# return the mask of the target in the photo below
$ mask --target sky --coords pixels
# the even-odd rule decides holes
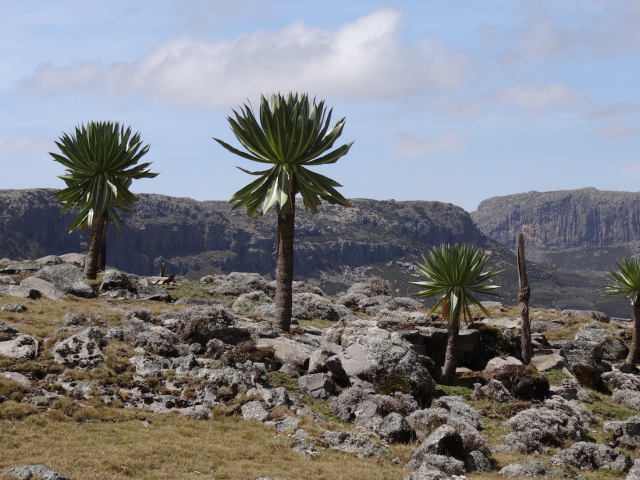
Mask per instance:
[[[258,107],[261,93],[303,91],[333,107],[333,119],[347,118],[340,144],[355,141],[349,153],[335,164],[314,168],[342,184],[341,193],[348,198],[444,201],[471,211],[485,198],[516,193],[593,187],[603,190],[640,191],[640,0],[406,0],[402,1],[212,0],[109,0],[31,0],[27,2],[0,1],[0,190],[45,187],[62,188],[64,168],[47,153],[58,151],[54,141],[87,121],[111,120],[130,126],[152,147],[144,158],[160,176],[133,182],[132,191],[222,201],[253,179],[234,167],[253,169],[260,166],[227,152],[211,138],[216,137],[238,146],[225,118],[247,101]]]

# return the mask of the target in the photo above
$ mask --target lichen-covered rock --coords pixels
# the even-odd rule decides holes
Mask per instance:
[[[612,400],[616,402],[626,406],[629,408],[640,411],[640,392],[634,390],[620,389],[615,389],[612,395]]]
[[[500,403],[506,403],[512,401],[512,396],[503,384],[499,381],[495,379],[490,379],[487,385],[483,386],[478,383],[474,384],[473,400],[477,400],[481,398],[488,398]]]
[[[169,312],[160,316],[163,324],[174,329],[180,338],[189,343],[198,343],[205,346],[211,339],[218,339],[227,344],[235,345],[251,340],[251,333],[248,329],[237,324],[233,315],[223,308],[218,306],[194,306],[178,312]]]
[[[402,480],[453,480],[453,478],[447,474],[427,464],[422,464],[418,471],[407,474]]]
[[[487,439],[480,434],[476,428],[465,421],[462,417],[458,416],[443,408],[431,408],[416,411],[406,417],[407,422],[416,432],[419,440],[425,440],[430,432],[443,425],[447,425],[455,429],[460,435],[462,439],[465,451],[483,450],[487,444]]]
[[[616,362],[626,358],[629,350],[620,339],[616,338],[615,334],[601,324],[597,323],[586,324],[582,325],[575,336],[575,340],[580,340],[594,342],[601,345],[603,352],[603,358],[609,361]]]
[[[342,352],[343,348],[336,344],[328,341],[324,341],[319,348],[313,351],[310,356],[308,370],[309,374],[318,373],[324,373],[328,371],[326,364],[327,359]]]
[[[425,467],[439,471],[449,475],[463,475],[465,472],[465,466],[464,462],[450,456],[428,453],[421,456],[422,462],[419,468],[418,472]],[[406,468],[412,468],[411,466]]]
[[[462,438],[456,429],[448,425],[443,425],[435,430],[418,448],[413,454],[410,461],[404,466],[407,468],[417,469],[424,461],[427,456],[431,454],[441,455],[454,458],[460,461],[461,466],[466,456]]]
[[[18,334],[8,340],[0,341],[0,356],[5,356],[13,358],[19,358],[30,359],[35,358],[38,348],[38,343],[36,339],[30,335]]]
[[[25,285],[0,285],[0,294],[4,294],[9,296],[21,298],[27,298],[35,300],[41,298],[42,294],[38,289]]]
[[[452,415],[463,420],[465,422],[477,429],[481,426],[480,414],[464,402],[463,398],[459,396],[443,396],[436,399],[434,406],[436,408],[442,408],[448,411]]]
[[[207,278],[207,283],[213,283],[211,291],[216,294],[221,295],[237,296],[259,290],[271,297],[275,294],[275,288],[262,277],[258,274],[250,273],[234,272],[227,275],[219,275],[212,278]]]
[[[603,430],[612,434],[614,444],[623,446],[636,447],[640,446],[640,415],[636,415],[624,421],[605,421],[603,424]]]
[[[632,467],[632,461],[630,457],[617,449],[613,449],[605,445],[585,442],[576,442],[569,448],[561,451],[551,459],[552,461],[559,464],[570,465],[581,470],[597,470],[603,468],[615,471],[626,472]]]
[[[266,421],[269,415],[260,401],[250,401],[241,407],[242,415],[245,420],[257,420],[261,422]]]
[[[236,313],[245,315],[252,313],[255,307],[265,303],[270,304],[274,301],[262,291],[259,290],[240,295],[232,305],[232,310]]]
[[[395,392],[390,395],[381,395],[375,394],[358,386],[344,389],[338,397],[333,397],[329,404],[329,409],[344,421],[352,421],[356,423],[361,423],[366,422],[376,417],[382,417],[391,413],[395,412],[405,416],[410,414],[418,410],[418,405],[411,395]]]
[[[560,354],[565,357],[573,374],[583,386],[596,389],[601,389],[604,385],[601,376],[604,372],[611,371],[611,366],[607,363],[602,361],[604,357],[604,353],[602,347],[599,343],[582,340],[575,340],[577,341],[565,342],[561,349]]]
[[[297,293],[292,296],[293,304],[299,306],[307,312],[306,318],[304,317],[295,317],[304,320],[320,319],[332,321],[338,321],[340,316],[335,306],[328,300],[314,293]]]
[[[71,480],[70,478],[62,474],[43,464],[37,464],[35,465],[29,465],[11,468],[6,471],[8,475],[18,480],[30,480],[34,479],[49,480]]]
[[[611,370],[613,371],[602,374],[603,381],[610,387],[616,389],[637,391],[640,392],[640,376],[627,373],[623,373],[617,370]]]
[[[10,303],[0,308],[0,311],[4,312],[17,313],[22,313],[26,311],[27,311],[27,307],[21,304],[17,303]]]
[[[58,342],[53,347],[54,360],[70,368],[83,370],[96,368],[104,364],[106,356],[102,351],[102,347],[105,343],[104,336],[97,327],[89,327],[80,333]]]
[[[327,375],[323,373],[305,375],[298,378],[298,384],[301,389],[314,397],[321,399],[328,399],[335,391],[335,385]]]
[[[553,478],[553,474],[549,468],[545,464],[540,461],[533,461],[531,462],[527,462],[508,465],[501,469],[498,473],[509,478]]]
[[[365,282],[355,283],[351,286],[347,292],[349,294],[357,294],[362,295],[365,297],[373,297],[381,295],[389,295],[391,292],[391,288],[389,282],[381,277],[374,276],[368,278]]]
[[[370,428],[382,438],[388,441],[398,443],[406,443],[412,440],[415,436],[414,431],[400,414],[395,412],[383,417],[376,417],[370,420],[366,426]]]
[[[357,427],[348,432],[332,432],[328,431],[324,432],[324,438],[330,448],[350,453],[354,453],[360,458],[364,457],[371,458],[381,458],[388,454],[389,450],[387,448],[380,446],[378,442],[374,439],[375,435],[367,430],[359,427]]]
[[[53,286],[57,295],[60,296],[67,294],[85,298],[91,298],[95,297],[95,292],[92,287],[88,283],[83,272],[73,265],[69,264],[47,266],[37,271],[33,277],[39,279],[50,282]]]
[[[136,347],[141,347],[150,352],[163,356],[176,356],[178,353],[178,347],[180,340],[176,334],[169,330],[163,327],[150,324],[134,318],[123,328],[124,340]]]
[[[543,406],[535,407],[522,411],[502,424],[514,432],[503,436],[506,445],[515,450],[519,450],[525,453],[531,453],[539,450],[543,440],[555,438],[562,440],[567,439],[580,440],[583,433],[587,431],[588,427],[592,420],[592,414],[588,408],[574,400],[569,401],[555,395],[549,400],[545,401]]]
[[[100,288],[100,291],[118,290],[122,289],[130,291],[135,291],[135,287],[129,276],[125,273],[116,269],[108,269],[104,274]]]
[[[465,464],[466,471],[470,473],[490,473],[492,470],[491,462],[482,452],[478,451],[473,451],[468,454],[466,459]]]
[[[627,476],[626,476],[625,480],[640,480],[640,459],[636,459],[632,467],[629,471]]]

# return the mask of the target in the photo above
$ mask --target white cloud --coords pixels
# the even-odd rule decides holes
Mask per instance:
[[[410,134],[401,134],[396,137],[396,147],[391,153],[391,157],[399,159],[416,159],[425,158],[439,152],[449,152],[456,153],[462,151],[464,147],[464,143],[452,132],[447,132],[437,138],[423,138]]]
[[[588,113],[586,118],[593,119],[605,119],[628,115],[632,115],[640,113],[640,104],[637,104],[629,102],[616,102],[601,109]]]
[[[13,154],[22,152],[31,153],[40,153],[50,151],[54,146],[54,142],[45,139],[41,137],[33,137],[26,135],[18,135],[6,134],[4,135],[0,135],[0,154]]]
[[[609,141],[625,141],[634,140],[640,138],[640,129],[633,126],[625,122],[620,122],[607,125],[601,127],[592,133],[591,137]]]
[[[552,83],[547,85],[543,85],[538,83],[531,83],[527,84],[519,84],[510,86],[497,91],[489,95],[489,100],[497,103],[516,107],[527,112],[534,113],[541,113],[570,107],[578,103],[584,98],[583,94],[560,83]]]
[[[242,35],[234,39],[215,42],[197,40],[190,37],[175,37],[162,42],[136,62],[105,65],[95,62],[87,62],[64,67],[40,66],[22,85],[43,95],[71,92],[86,92],[98,95],[113,94],[149,93],[161,101],[181,105],[234,106],[248,98],[256,98],[258,94],[276,91],[304,91],[324,97],[351,99],[389,98],[434,89],[451,90],[463,83],[467,58],[464,54],[446,49],[438,40],[428,38],[407,46],[402,40],[402,14],[393,8],[382,8],[332,31],[322,30],[298,21],[275,33],[260,31]]]

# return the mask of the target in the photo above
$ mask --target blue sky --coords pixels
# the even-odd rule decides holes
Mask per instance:
[[[46,152],[55,150],[54,140],[78,124],[93,120],[114,120],[132,126],[152,148],[146,157],[160,176],[133,184],[133,191],[223,201],[252,179],[233,167],[255,167],[222,149],[211,136],[235,143],[225,117],[248,98],[256,106],[261,93],[303,91],[323,99],[334,108],[335,118],[348,117],[342,139],[355,142],[349,154],[334,165],[318,167],[318,171],[342,183],[344,196],[404,200],[435,200],[453,203],[472,212],[484,198],[520,192],[595,187],[604,190],[640,191],[640,0],[417,0],[407,1],[195,0],[153,1],[35,0],[28,2],[1,1],[0,32],[0,189],[63,186],[57,176],[64,171]]]

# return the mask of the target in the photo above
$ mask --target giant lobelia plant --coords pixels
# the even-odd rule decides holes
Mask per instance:
[[[251,171],[238,167],[242,171],[258,178],[235,193],[228,202],[236,202],[232,209],[245,208],[248,215],[254,217],[265,214],[274,206],[278,214],[277,241],[276,292],[274,322],[274,328],[289,332],[291,322],[294,242],[295,197],[300,192],[305,209],[316,215],[322,200],[347,207],[352,205],[334,188],[342,185],[327,177],[312,171],[308,167],[334,163],[348,153],[353,141],[332,150],[334,143],[342,133],[345,123],[345,117],[331,126],[332,110],[326,111],[324,101],[310,100],[306,94],[289,93],[285,96],[277,92],[269,97],[261,96],[259,116],[255,115],[251,105],[244,105],[228,119],[232,131],[246,152],[238,149],[219,139],[213,138],[227,150],[243,158],[269,166],[266,170]]]
[[[413,295],[425,297],[439,297],[432,309],[431,314],[441,307],[442,317],[448,321],[448,337],[444,364],[441,377],[441,383],[451,385],[455,376],[458,356],[458,339],[461,317],[468,321],[473,320],[469,306],[473,305],[479,308],[490,318],[489,312],[473,294],[482,294],[492,296],[500,296],[496,291],[500,286],[486,284],[500,272],[492,269],[486,271],[486,266],[489,259],[488,255],[473,245],[467,244],[450,246],[444,244],[439,247],[433,247],[428,256],[423,256],[424,264],[417,264],[428,280],[420,282],[410,282],[423,289]]]
[[[75,133],[62,135],[56,143],[62,154],[50,153],[54,160],[66,167],[66,174],[59,177],[65,182],[66,187],[54,194],[53,198],[62,204],[62,211],[79,208],[80,212],[69,226],[69,231],[90,229],[89,247],[85,264],[85,274],[88,279],[95,279],[98,265],[98,258],[105,240],[106,226],[111,223],[117,233],[121,233],[123,224],[120,213],[131,214],[135,210],[130,206],[139,199],[129,189],[134,179],[153,178],[159,174],[150,172],[150,163],[136,164],[148,152],[150,145],[142,146],[139,133],[132,134],[131,128],[121,127],[118,122],[90,122],[75,128]]]

